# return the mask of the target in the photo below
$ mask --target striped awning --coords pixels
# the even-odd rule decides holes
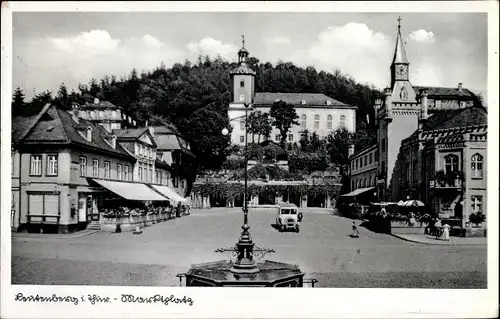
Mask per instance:
[[[167,198],[159,194],[150,188],[146,184],[138,183],[134,183],[113,181],[105,180],[93,179],[93,181],[112,192],[119,196],[129,200],[148,201],[167,201]]]
[[[352,197],[365,193],[374,189],[376,187],[370,187],[366,188],[360,188],[353,191],[347,194],[339,195],[342,197]]]
[[[159,192],[166,197],[175,202],[185,202],[188,200],[187,199],[179,195],[173,190],[168,187],[169,186],[159,185],[151,185],[152,188]]]

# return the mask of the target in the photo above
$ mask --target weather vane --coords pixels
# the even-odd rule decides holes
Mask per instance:
[[[398,20],[398,28],[400,28],[401,24],[400,25],[401,20],[402,20],[400,16],[399,16],[397,20]]]
[[[244,35],[241,35],[242,39],[242,47],[244,47],[245,43]]]

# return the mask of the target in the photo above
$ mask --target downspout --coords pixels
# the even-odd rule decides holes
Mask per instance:
[[[17,226],[18,230],[21,224],[21,211],[22,193],[21,189],[22,187],[22,181],[21,177],[22,171],[21,167],[22,157],[20,150],[18,153],[19,153],[19,200],[18,211],[19,209],[18,216],[18,228]]]

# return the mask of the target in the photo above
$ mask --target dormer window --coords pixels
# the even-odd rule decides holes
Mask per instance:
[[[306,103],[305,99],[304,101],[303,99],[301,102],[302,105],[305,105]]]
[[[94,98],[94,104],[99,104],[100,102],[98,98]]]
[[[113,149],[116,149],[116,136],[114,135],[112,135],[111,140],[111,145]]]
[[[326,103],[326,105],[331,105],[332,104],[331,100],[327,100]]]
[[[92,133],[93,131],[91,127],[89,126],[86,131],[86,139],[88,142],[92,142]]]

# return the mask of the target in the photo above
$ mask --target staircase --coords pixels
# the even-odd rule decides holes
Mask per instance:
[[[87,225],[86,229],[89,230],[100,230],[100,225],[99,221],[92,221]]]

